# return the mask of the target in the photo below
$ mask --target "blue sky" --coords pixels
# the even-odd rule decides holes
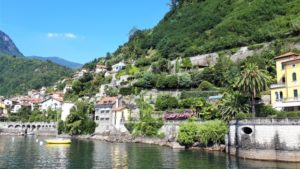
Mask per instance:
[[[0,0],[0,29],[10,36],[24,55],[29,56],[35,55],[38,56],[58,56],[65,59],[81,63],[85,63],[98,57],[103,56],[108,52],[114,52],[117,48],[128,40],[128,34],[131,28],[136,27],[140,29],[144,29],[151,28],[157,24],[169,10],[168,0],[98,0],[8,0]]]

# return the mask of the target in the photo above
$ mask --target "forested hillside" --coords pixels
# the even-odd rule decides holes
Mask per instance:
[[[20,94],[26,92],[30,89],[38,89],[44,86],[48,86],[53,84],[61,78],[65,76],[70,76],[72,72],[70,69],[57,65],[51,62],[38,61],[38,60],[9,56],[0,56],[0,95],[9,96],[7,95]]]
[[[153,56],[157,56],[150,61],[142,61],[151,63],[150,62],[160,57],[171,59],[179,57],[189,57],[198,54],[244,46],[257,43],[266,42],[276,39],[280,39],[289,37],[298,36],[300,31],[300,0],[215,0],[171,0],[171,9],[160,22],[157,26],[149,30],[133,30],[130,35],[130,40],[116,51],[113,55],[115,58],[113,61],[124,59],[133,59]]]

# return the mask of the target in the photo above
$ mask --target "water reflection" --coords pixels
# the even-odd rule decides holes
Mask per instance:
[[[78,140],[73,140],[71,145],[41,145],[37,142],[35,137],[14,137],[14,141],[11,137],[0,136],[0,168],[18,169],[21,168],[35,168],[37,169],[52,168],[88,169],[92,168],[97,169],[117,169],[121,168],[130,169],[158,169],[162,168],[167,169],[190,169],[194,168],[209,169],[240,169],[258,169],[262,168],[275,169],[293,169],[300,168],[300,163],[291,163],[273,162],[261,161],[238,159],[219,152],[206,152],[179,150],[175,150],[165,147],[141,144],[111,143],[98,141]],[[43,140],[43,138],[38,138],[39,140]]]

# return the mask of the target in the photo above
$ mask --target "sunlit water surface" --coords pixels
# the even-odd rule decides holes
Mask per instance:
[[[41,143],[45,138],[36,137],[32,136],[28,137],[22,137],[0,136],[0,168],[15,169],[38,169],[61,168],[88,169],[92,168],[97,169],[110,169],[114,168],[135,169],[158,169],[162,168],[167,169],[171,168],[188,169],[192,168],[207,169],[233,169],[237,168],[246,169],[276,168],[285,169],[300,168],[300,163],[292,163],[272,162],[237,159],[224,153],[215,152],[215,153],[185,150],[174,150],[169,148],[152,145],[142,144],[116,143],[109,143],[100,141],[78,140],[73,140],[72,145],[48,145],[43,142],[43,144]]]

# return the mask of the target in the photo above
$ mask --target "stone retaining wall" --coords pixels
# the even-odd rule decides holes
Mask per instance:
[[[230,130],[228,135],[226,139],[226,150],[229,154],[238,156],[243,158],[247,158],[265,160],[292,161],[300,161],[300,119],[265,119],[257,119],[235,120],[230,122]]]

